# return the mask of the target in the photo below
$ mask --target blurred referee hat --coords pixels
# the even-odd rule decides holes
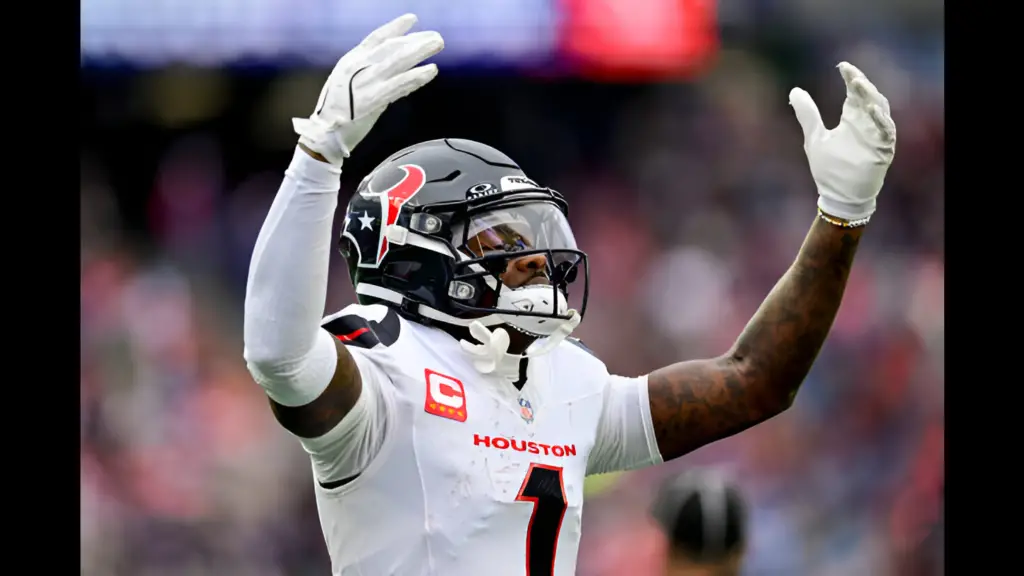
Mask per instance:
[[[694,470],[678,476],[670,477],[662,486],[652,505],[651,513],[666,535],[674,551],[681,553],[695,561],[704,562],[715,562],[723,560],[742,550],[747,538],[747,515],[746,504],[738,487],[714,471]]]

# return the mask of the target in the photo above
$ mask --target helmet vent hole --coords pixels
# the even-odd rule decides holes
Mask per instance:
[[[442,178],[427,181],[429,183],[450,182],[452,181],[461,175],[461,173],[459,170],[455,170],[446,176]]]

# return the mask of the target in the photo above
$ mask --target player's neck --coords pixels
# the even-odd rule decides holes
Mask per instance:
[[[520,356],[524,354],[528,348],[536,339],[510,327],[501,325],[509,335],[510,344],[509,342],[508,354]],[[472,337],[468,328],[440,322],[433,322],[426,325],[436,328],[446,333],[457,340],[464,340],[476,344],[481,344],[476,339]],[[407,317],[410,320],[422,324],[424,323],[422,319]]]
[[[509,334],[510,338],[509,354],[516,355],[522,355],[528,347],[535,339],[513,329],[506,328]],[[452,337],[456,340],[464,340],[474,343],[480,343],[473,338],[467,328],[438,322],[430,326],[436,328]],[[519,367],[519,378],[512,384],[516,389],[521,391],[527,380],[528,359],[524,357],[520,360]]]

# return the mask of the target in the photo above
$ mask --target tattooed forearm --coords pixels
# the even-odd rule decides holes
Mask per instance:
[[[769,418],[788,408],[823,344],[839,308],[854,257],[863,229],[843,229],[816,218],[796,260],[767,297],[728,353],[718,358],[679,363],[655,371],[649,375],[649,392],[654,428],[661,453],[666,460],[680,456],[706,444],[737,433]]]

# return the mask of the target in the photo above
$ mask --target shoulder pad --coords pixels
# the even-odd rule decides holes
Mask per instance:
[[[596,353],[586,346],[580,339],[573,337],[569,337],[565,339],[565,341],[574,345],[582,350],[592,356],[597,357]]]
[[[401,323],[396,312],[390,308],[382,305],[351,305],[340,311],[325,318],[322,322],[322,327],[347,345],[366,349],[373,348],[379,345],[386,347],[395,343],[400,335]]]

